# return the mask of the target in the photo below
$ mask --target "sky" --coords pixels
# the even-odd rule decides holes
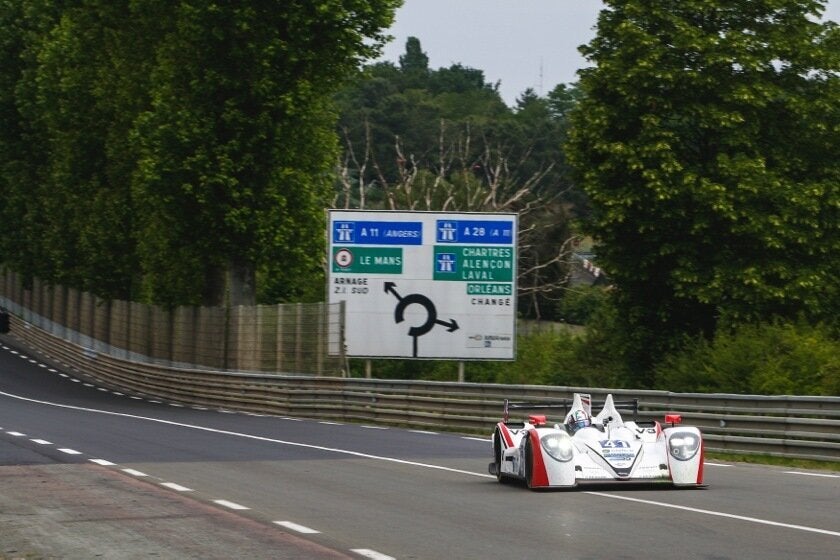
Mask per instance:
[[[577,81],[576,71],[587,64],[576,48],[594,38],[594,26],[603,3],[599,0],[404,0],[403,6],[397,11],[395,23],[388,33],[395,38],[385,48],[381,60],[398,63],[399,56],[405,52],[405,40],[412,35],[420,40],[422,49],[429,57],[429,66],[434,69],[458,63],[484,71],[485,80],[490,83],[500,82],[500,93],[507,104],[513,106],[521,93],[530,87],[543,96],[558,84]],[[825,18],[840,22],[840,0],[828,0]]]

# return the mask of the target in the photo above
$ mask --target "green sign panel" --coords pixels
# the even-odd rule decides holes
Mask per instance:
[[[354,247],[334,247],[332,254],[332,272],[337,273],[364,274],[403,274],[403,247]]]
[[[514,252],[512,247],[484,246],[463,246],[435,245],[434,250],[434,270],[433,279],[437,281],[498,282],[513,282]]]
[[[467,295],[489,295],[508,296],[512,295],[513,291],[511,283],[467,283]]]

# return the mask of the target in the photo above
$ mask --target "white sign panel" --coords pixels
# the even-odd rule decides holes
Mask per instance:
[[[330,210],[328,222],[328,300],[331,304],[345,300],[347,356],[433,359],[510,360],[515,358],[517,231],[517,215],[493,213],[451,213]]]

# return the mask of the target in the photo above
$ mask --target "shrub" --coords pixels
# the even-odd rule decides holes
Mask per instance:
[[[742,326],[733,331],[719,331],[711,342],[700,339],[687,341],[683,350],[667,356],[655,368],[656,387],[665,390],[688,392],[722,392],[762,394],[837,395],[840,388],[840,343],[825,327],[794,323],[775,323]]]
[[[465,365],[465,379],[471,382],[513,384],[543,384],[552,383],[556,378],[559,365],[577,364],[574,356],[580,344],[576,335],[564,330],[539,330],[517,336],[517,359],[513,361],[468,361]],[[416,379],[446,381],[457,380],[458,361],[394,360],[373,360],[372,365],[372,377],[383,379]],[[364,360],[351,360],[352,377],[364,377]]]
[[[557,315],[564,321],[571,324],[582,325],[587,324],[596,312],[607,303],[608,296],[608,292],[603,288],[595,286],[576,286],[565,291],[563,298],[558,304]]]

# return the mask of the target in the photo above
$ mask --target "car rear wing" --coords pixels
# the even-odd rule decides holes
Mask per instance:
[[[563,416],[567,415],[573,404],[574,399],[557,399],[550,401],[511,401],[505,398],[504,405],[503,422],[509,422],[510,411],[515,410],[553,410],[551,409],[563,410]],[[635,421],[638,416],[638,398],[622,400],[613,400],[614,407],[621,412],[632,412]],[[601,409],[605,406],[605,399],[603,400],[594,400],[589,404],[590,412],[592,408]]]

